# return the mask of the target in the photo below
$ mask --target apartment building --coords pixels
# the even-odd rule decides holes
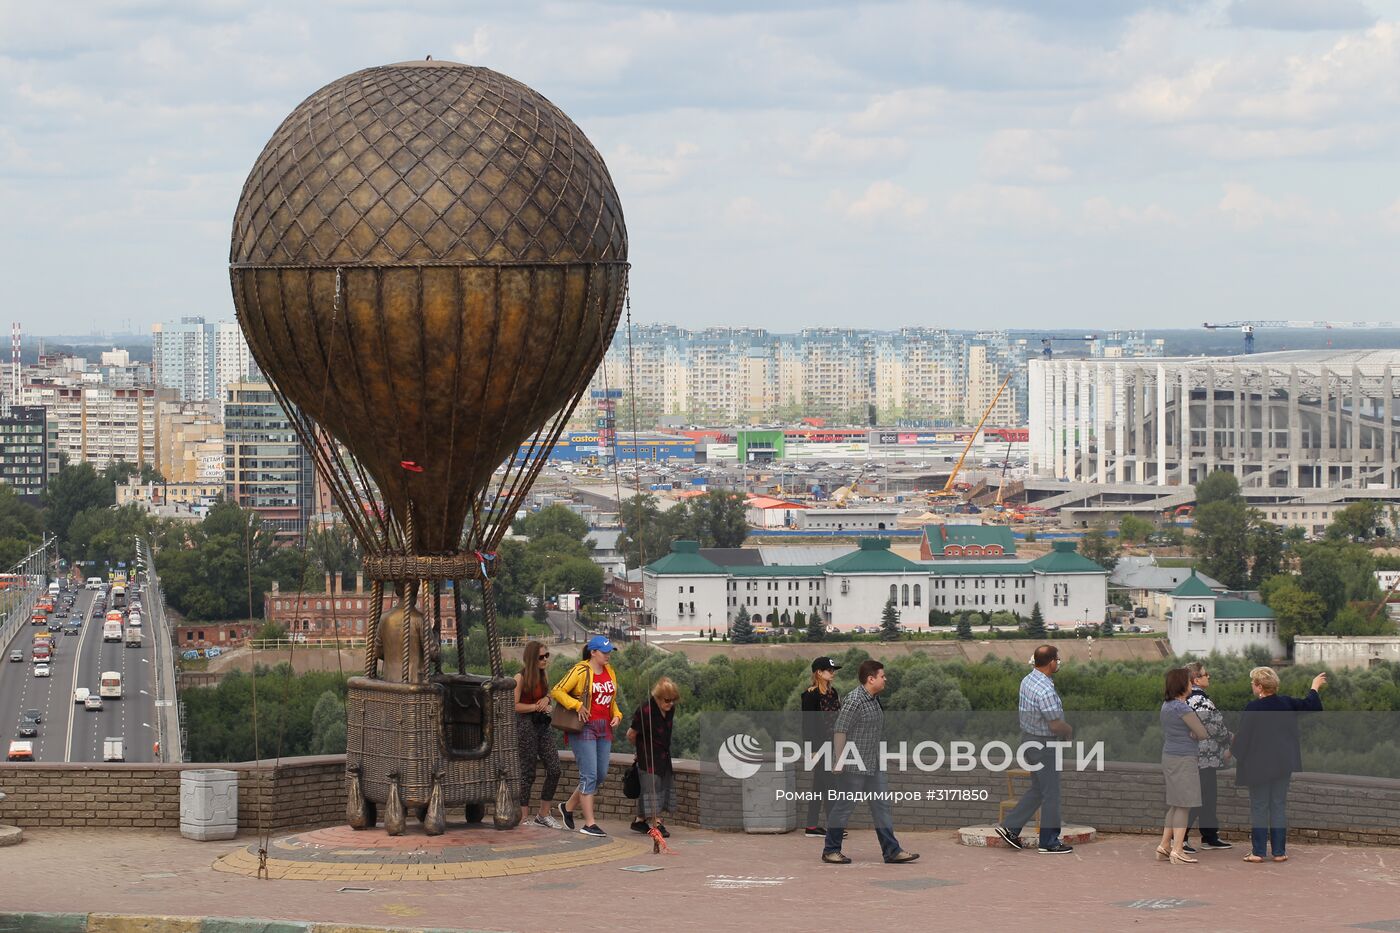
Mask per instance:
[[[151,385],[119,387],[95,381],[100,374],[87,372],[80,378],[69,378],[62,381],[27,382],[21,385],[19,403],[28,406],[43,406],[56,426],[56,453],[65,454],[71,463],[89,462],[99,471],[116,462],[124,461],[138,466],[153,465],[155,461],[157,392]]]
[[[311,459],[267,383],[237,382],[227,387],[224,408],[224,485],[226,499],[259,513],[281,541],[296,541],[305,530],[314,500],[314,472]]]
[[[222,483],[224,476],[224,428],[216,413],[221,406],[211,400],[192,402],[171,399],[158,404],[156,468],[169,483]]]
[[[236,322],[207,322],[201,317],[184,317],[180,321],[158,323],[152,326],[153,350],[153,376],[157,385],[177,390],[182,401],[212,401],[221,410],[216,413],[221,417],[225,389],[228,385],[256,377],[256,366],[252,363],[247,345]]]
[[[8,414],[0,419],[0,483],[11,486],[19,496],[36,501],[44,495],[50,475],[57,471],[57,457],[50,454],[49,442],[50,434],[45,408],[32,406],[13,406]]]

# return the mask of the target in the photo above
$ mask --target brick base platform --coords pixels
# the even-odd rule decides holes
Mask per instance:
[[[274,838],[268,846],[266,867],[269,879],[368,882],[455,880],[525,874],[604,863],[649,854],[652,845],[637,838],[593,837],[526,824],[505,833],[481,824],[450,824],[446,833],[431,837],[411,821],[404,835],[391,837],[381,829],[356,831],[344,825]],[[213,865],[218,871],[257,876],[259,864],[258,845],[253,844],[219,858]]]

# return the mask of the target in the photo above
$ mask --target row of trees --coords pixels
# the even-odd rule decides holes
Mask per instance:
[[[702,547],[729,548],[742,546],[748,533],[743,494],[732,491],[716,489],[686,500],[664,511],[660,510],[656,496],[644,495],[629,500],[620,508],[624,532],[617,543],[630,570],[667,555],[674,540],[696,540]]]
[[[203,761],[240,761],[254,758],[253,723],[258,725],[258,751],[264,756],[342,752],[344,679],[338,672],[292,674],[284,667],[231,674],[218,686],[185,691],[191,756]],[[736,711],[799,710],[801,692],[810,684],[810,656],[784,660],[717,657],[695,664],[678,652],[664,653],[633,643],[611,657],[619,680],[619,701],[627,715],[645,700],[658,677],[669,676],[682,691],[673,729],[673,752],[678,757],[698,756],[702,715]],[[917,652],[885,658],[888,686],[881,700],[888,711],[995,711],[1015,715],[1019,684],[1027,669],[1023,661],[986,659],[979,663],[948,662]],[[1158,661],[1066,663],[1055,679],[1072,721],[1087,722],[1090,711],[1143,713],[1156,721],[1166,669],[1184,664],[1184,658]],[[1328,710],[1400,711],[1400,665],[1384,664],[1371,669],[1331,672],[1327,699]],[[1213,699],[1223,710],[1240,710],[1250,698],[1248,671],[1267,657],[1210,657]],[[834,685],[844,695],[856,687],[856,668],[872,654],[858,645],[834,654],[841,667]],[[1283,693],[1302,696],[1314,671],[1288,668],[1281,669]],[[556,650],[549,672],[551,682],[558,682],[580,655]],[[479,656],[470,656],[469,668],[486,672],[485,646]],[[253,715],[253,679],[257,677],[257,716]],[[615,749],[630,751],[620,730]],[[1152,737],[1151,755],[1160,752],[1160,739]],[[509,660],[509,671],[518,671],[518,660]],[[1129,725],[1143,721],[1111,718]]]

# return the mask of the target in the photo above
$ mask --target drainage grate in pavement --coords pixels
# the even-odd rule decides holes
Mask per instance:
[[[1390,920],[1383,920],[1353,924],[1351,928],[1380,931],[1387,931],[1387,933],[1400,933],[1400,919],[1392,919]]]
[[[1116,902],[1114,906],[1129,909],[1152,911],[1191,908],[1207,906],[1207,902],[1171,897],[1163,897],[1161,898],[1147,898],[1130,901]]]
[[[374,889],[370,887],[352,886],[343,886],[337,889],[337,893],[371,893]]]
[[[963,882],[932,878],[906,878],[873,882],[873,886],[896,891],[920,891],[940,887],[957,885]]]
[[[622,866],[620,870],[631,872],[643,873],[663,870],[661,866],[638,864],[640,865]]]

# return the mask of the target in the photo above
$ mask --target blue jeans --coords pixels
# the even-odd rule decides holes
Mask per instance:
[[[587,795],[595,794],[606,777],[610,756],[612,741],[609,736],[606,722],[596,721],[589,723],[578,733],[569,738],[569,744],[574,753],[579,773],[579,793]]]
[[[1266,846],[1271,845],[1273,857],[1286,855],[1286,806],[1291,774],[1265,783],[1249,785],[1251,824],[1251,838],[1252,854],[1261,857],[1267,855]]]
[[[1003,825],[1016,836],[1039,808],[1041,812],[1039,838],[1039,846],[1043,848],[1053,847],[1059,843],[1061,826],[1060,801],[1060,774],[1055,768],[1056,759],[1052,749],[1046,749],[1040,743],[1054,740],[1048,737],[1022,736],[1022,743],[1035,743],[1026,749],[1025,758],[1029,765],[1042,764],[1040,770],[1031,770],[1031,787],[1007,816]]]
[[[861,793],[883,794],[889,790],[886,775],[881,771],[866,772],[846,769],[836,775],[836,788],[841,796],[830,808],[824,847],[824,854],[841,851],[845,827],[854,809],[856,801],[849,795]],[[902,851],[893,831],[890,807],[887,800],[872,797],[868,801],[875,829],[884,858],[890,859]]]

